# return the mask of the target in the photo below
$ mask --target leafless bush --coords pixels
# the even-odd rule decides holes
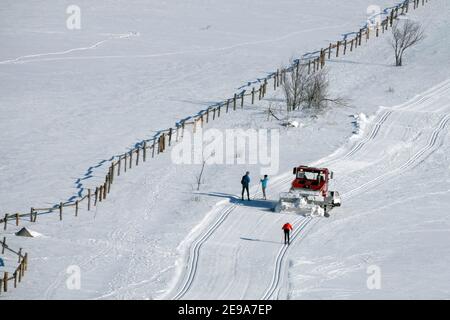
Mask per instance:
[[[403,56],[406,50],[419,43],[425,39],[424,30],[420,23],[409,20],[399,20],[394,23],[392,30],[392,36],[390,40],[390,43],[394,50],[396,62],[396,66],[402,66],[403,60]]]
[[[285,96],[287,107],[287,112],[292,111],[300,108],[302,103],[304,100],[305,88],[309,81],[309,76],[306,71],[304,66],[299,66],[298,73],[296,69],[291,72],[286,73],[284,76],[282,88]]]
[[[286,74],[283,83],[283,92],[285,96],[288,112],[298,109],[313,109],[317,111],[325,108],[332,104],[345,104],[345,101],[341,98],[330,98],[328,74],[325,69],[308,74],[305,66],[299,66],[298,73],[294,67],[294,70]]]
[[[206,163],[206,160],[203,160],[202,163],[200,172],[196,175],[197,192],[198,191],[199,191],[201,186],[203,182],[203,175]]]

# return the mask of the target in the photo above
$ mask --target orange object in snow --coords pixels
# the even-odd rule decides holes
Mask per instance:
[[[289,223],[287,223],[283,225],[282,229],[286,231],[292,231],[293,229],[292,225]]]

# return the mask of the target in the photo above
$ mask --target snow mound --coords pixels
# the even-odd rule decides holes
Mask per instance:
[[[366,114],[362,113],[358,113],[360,114],[355,114],[350,116],[354,118],[354,121],[352,122],[354,125],[354,129],[353,133],[357,136],[360,136],[364,131],[370,121],[369,117]]]
[[[43,235],[35,231],[30,230],[24,227],[25,228],[23,228],[14,234],[17,236],[28,237],[39,237]]]

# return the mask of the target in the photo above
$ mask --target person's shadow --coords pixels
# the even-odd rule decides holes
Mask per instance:
[[[279,242],[267,240],[257,239],[252,238],[240,237],[241,240],[257,242],[273,243],[276,244],[282,244],[281,240],[280,242]]]
[[[247,207],[251,207],[263,209],[267,211],[273,211],[277,203],[277,201],[258,199],[251,199],[249,202],[245,197],[243,201],[240,197],[239,197],[235,195],[217,192],[204,193],[198,192],[197,195],[201,195],[213,197],[225,198],[229,199],[232,204],[236,204]]]

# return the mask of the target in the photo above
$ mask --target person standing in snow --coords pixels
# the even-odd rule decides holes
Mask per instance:
[[[263,196],[264,200],[267,200],[266,194],[266,190],[268,182],[269,178],[268,180],[268,175],[264,175],[264,178],[260,180],[261,183]]]
[[[244,192],[246,189],[248,201],[250,201],[249,190],[250,179],[249,174],[251,173],[247,171],[245,175],[243,176],[241,180],[242,188],[242,200],[244,200]]]
[[[290,244],[290,231],[294,230],[293,229],[292,225],[289,223],[285,223],[282,228],[282,229],[284,232],[284,240],[285,244]]]

